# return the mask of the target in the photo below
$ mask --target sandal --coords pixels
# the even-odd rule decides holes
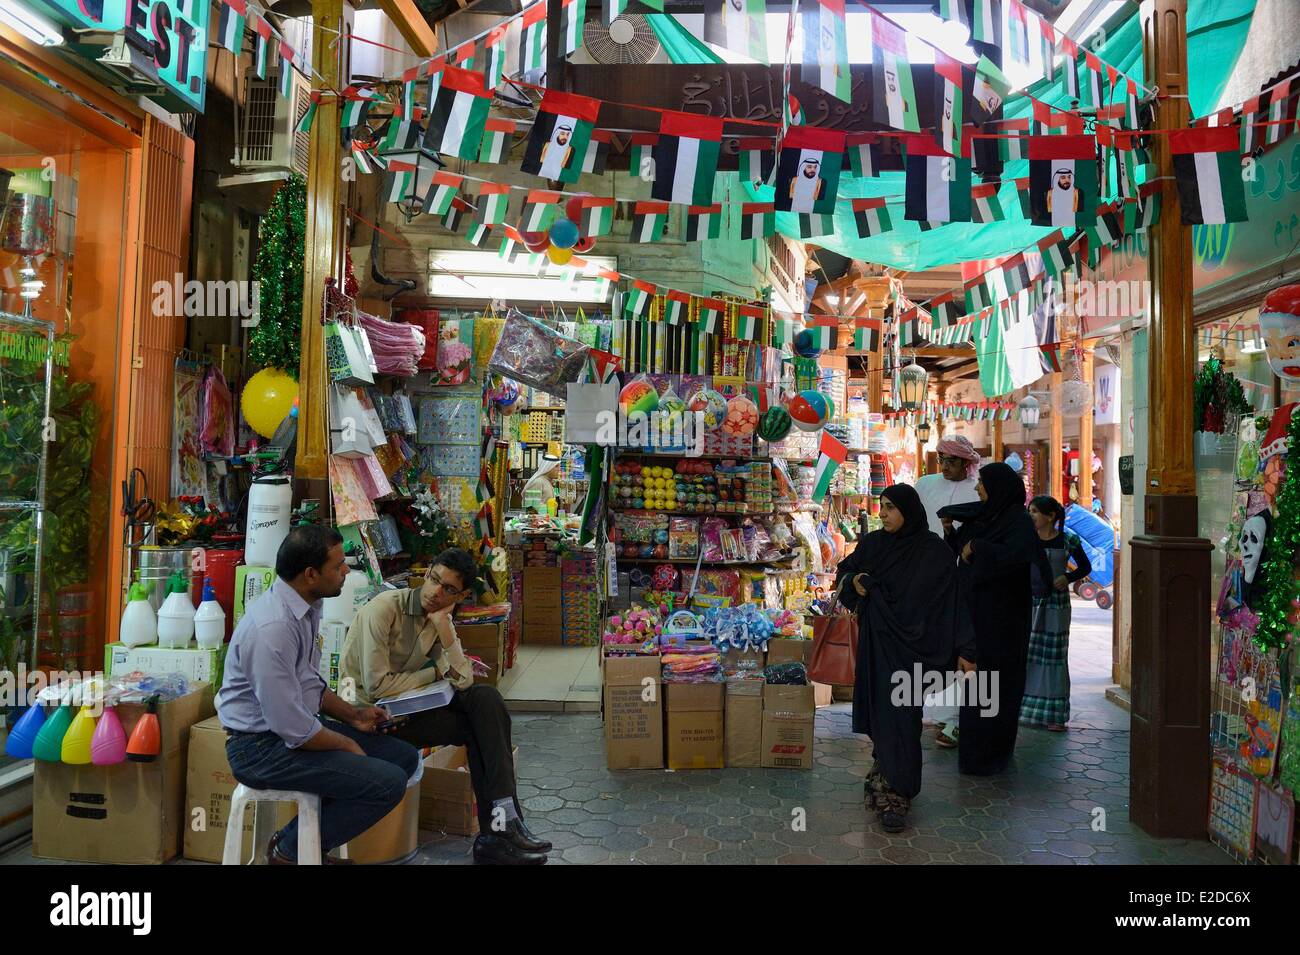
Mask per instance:
[[[906,828],[906,816],[892,810],[885,810],[878,815],[883,829],[888,833],[902,833]]]
[[[957,735],[958,731],[954,726],[950,734],[947,724],[938,724],[935,737],[936,743],[940,748],[950,749],[958,747]]]
[[[1046,730],[1053,732],[1066,732],[1068,727],[1064,724],[1050,723],[1046,725]]]

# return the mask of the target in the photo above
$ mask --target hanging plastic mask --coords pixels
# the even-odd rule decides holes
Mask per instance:
[[[1239,541],[1242,561],[1242,570],[1246,604],[1251,606],[1251,594],[1271,529],[1271,514],[1267,511],[1263,511],[1247,519],[1244,523]]]

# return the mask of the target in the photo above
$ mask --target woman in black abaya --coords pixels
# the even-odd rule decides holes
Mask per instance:
[[[1021,702],[1025,685],[1032,602],[1030,567],[1036,563],[1050,580],[1050,569],[1032,521],[1025,508],[1025,490],[1021,478],[1005,463],[994,463],[981,468],[977,488],[982,502],[942,507],[937,513],[944,522],[947,543],[959,557],[957,575],[963,613],[974,629],[974,649],[962,653],[964,668],[978,669],[979,686],[993,698],[980,703],[972,682],[966,682],[959,719],[959,771],[974,775],[991,775],[1007,770],[1015,746]],[[962,522],[957,531],[950,530],[953,520]]]
[[[957,599],[954,556],[941,539],[928,530],[926,513],[913,487],[895,484],[882,492],[880,516],[884,529],[867,534],[839,565],[837,584],[842,602],[859,616],[859,638],[853,708],[853,732],[871,736],[875,763],[865,785],[868,806],[874,808],[887,832],[902,831],[911,801],[921,786],[921,732],[923,687],[915,686],[916,665],[923,671],[946,671],[951,667],[958,638]],[[900,687],[894,676],[906,675]]]

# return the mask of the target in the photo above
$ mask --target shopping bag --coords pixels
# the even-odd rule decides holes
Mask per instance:
[[[336,384],[331,387],[330,430],[332,453],[344,457],[354,458],[371,455],[375,446],[386,442],[386,436],[373,404],[363,389]]]
[[[840,601],[840,593],[838,589],[827,614],[813,616],[814,644],[808,670],[809,679],[818,683],[833,685],[852,686],[856,681],[856,656],[859,632],[857,617],[846,610]],[[851,577],[847,575],[840,588],[849,583]]]
[[[336,322],[328,322],[325,326],[325,343],[327,364],[331,380],[340,384],[351,385],[374,384],[373,366],[366,356],[369,346],[363,329]]]
[[[565,442],[571,444],[600,444],[608,446],[616,444],[618,432],[617,423],[619,386],[616,381],[604,383],[588,382],[567,384],[564,424]]]
[[[566,398],[566,385],[580,380],[590,348],[580,342],[565,337],[552,328],[517,311],[512,311],[507,317],[489,363],[489,370],[559,398]]]

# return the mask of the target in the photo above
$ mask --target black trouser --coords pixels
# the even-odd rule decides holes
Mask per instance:
[[[498,800],[508,798],[514,800],[516,812],[523,817],[518,802],[514,799],[516,789],[511,738],[511,720],[503,698],[495,686],[475,685],[457,692],[447,706],[415,714],[393,730],[392,735],[418,747],[461,745],[466,747],[472,787],[476,798],[480,830],[485,833],[493,832],[492,805]]]

